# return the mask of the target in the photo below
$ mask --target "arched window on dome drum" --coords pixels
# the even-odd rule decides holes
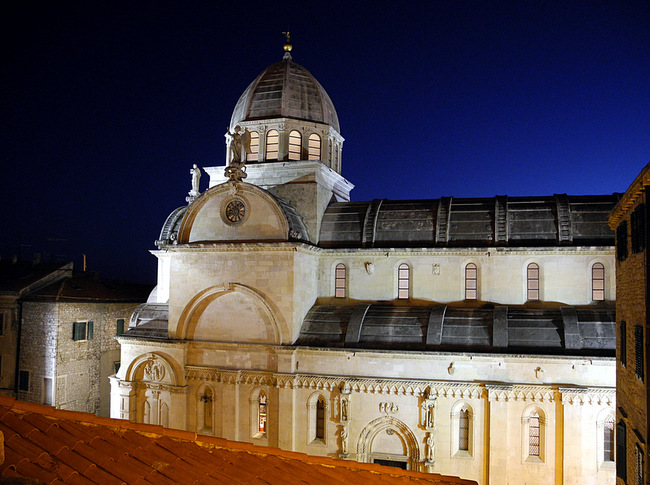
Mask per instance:
[[[346,266],[341,263],[336,265],[335,272],[335,298],[346,298]]]
[[[605,298],[605,271],[603,263],[595,263],[592,267],[592,301],[603,301]]]
[[[299,131],[294,130],[289,133],[288,156],[288,160],[301,160],[302,135]]]
[[[277,130],[269,130],[266,135],[266,160],[278,160],[279,148],[279,134]]]
[[[332,152],[332,144],[333,144],[332,140],[330,140],[328,146],[328,160],[329,166],[331,166],[333,165]]]
[[[540,299],[539,292],[539,266],[535,263],[530,263],[527,268],[527,300],[531,301]]]
[[[309,136],[308,143],[308,160],[321,160],[321,139],[319,135],[313,133]]]
[[[408,299],[410,292],[410,268],[407,264],[403,263],[398,268],[398,299]]]
[[[246,160],[248,162],[257,162],[259,153],[259,133],[256,131],[250,131],[250,153],[247,153]]]
[[[470,300],[476,300],[478,296],[477,277],[477,268],[476,264],[472,263],[468,263],[465,268],[465,299]]]

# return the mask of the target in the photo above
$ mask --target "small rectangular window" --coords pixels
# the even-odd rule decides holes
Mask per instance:
[[[18,387],[19,391],[29,391],[29,378],[30,376],[29,371],[20,370],[22,371],[19,371],[19,380]]]
[[[92,340],[94,337],[94,324],[91,320],[87,322],[73,322],[73,341]]]
[[[52,382],[52,378],[44,377],[43,380],[43,404],[48,405],[52,405],[53,403],[52,395],[53,389]]]
[[[620,352],[620,361],[622,366],[627,366],[627,362],[626,327],[626,322],[621,320],[620,325],[620,336],[619,334],[620,342],[619,346]]]
[[[114,372],[116,375],[119,371],[121,364],[121,362],[119,361],[115,362],[114,363]]]
[[[627,237],[628,233],[627,228],[627,221],[622,221],[619,225],[616,231],[616,252],[618,261],[624,261],[627,257],[628,253],[627,246]]]
[[[125,319],[117,319],[116,326],[116,335],[119,336],[125,333],[124,332]]]
[[[644,352],[643,331],[643,327],[636,324],[635,329],[635,372],[638,378],[643,381],[644,379]]]
[[[631,248],[633,253],[638,253],[643,251],[646,245],[645,210],[645,204],[641,204],[631,213]]]

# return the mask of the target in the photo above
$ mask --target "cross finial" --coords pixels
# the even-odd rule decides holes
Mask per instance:
[[[283,47],[285,52],[284,58],[286,59],[287,58],[291,59],[290,51],[292,50],[292,46],[290,36],[290,31],[282,32],[282,34],[286,37],[286,41]]]

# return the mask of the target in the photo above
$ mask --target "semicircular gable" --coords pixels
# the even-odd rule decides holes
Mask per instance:
[[[264,190],[248,183],[224,183],[209,189],[198,198],[187,210],[178,233],[178,244],[206,242],[265,240],[288,240],[289,226],[284,212],[274,197]]]

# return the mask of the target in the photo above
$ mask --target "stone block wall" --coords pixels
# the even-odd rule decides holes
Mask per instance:
[[[29,389],[18,393],[18,399],[32,402],[49,403],[58,408],[86,412],[106,416],[110,414],[110,385],[107,377],[115,373],[115,363],[120,361],[120,349],[116,337],[118,319],[124,319],[126,326],[137,303],[101,303],[24,302],[19,369],[30,373]],[[73,323],[93,321],[94,338],[75,341],[73,337]],[[51,384],[49,392],[45,389]]]

